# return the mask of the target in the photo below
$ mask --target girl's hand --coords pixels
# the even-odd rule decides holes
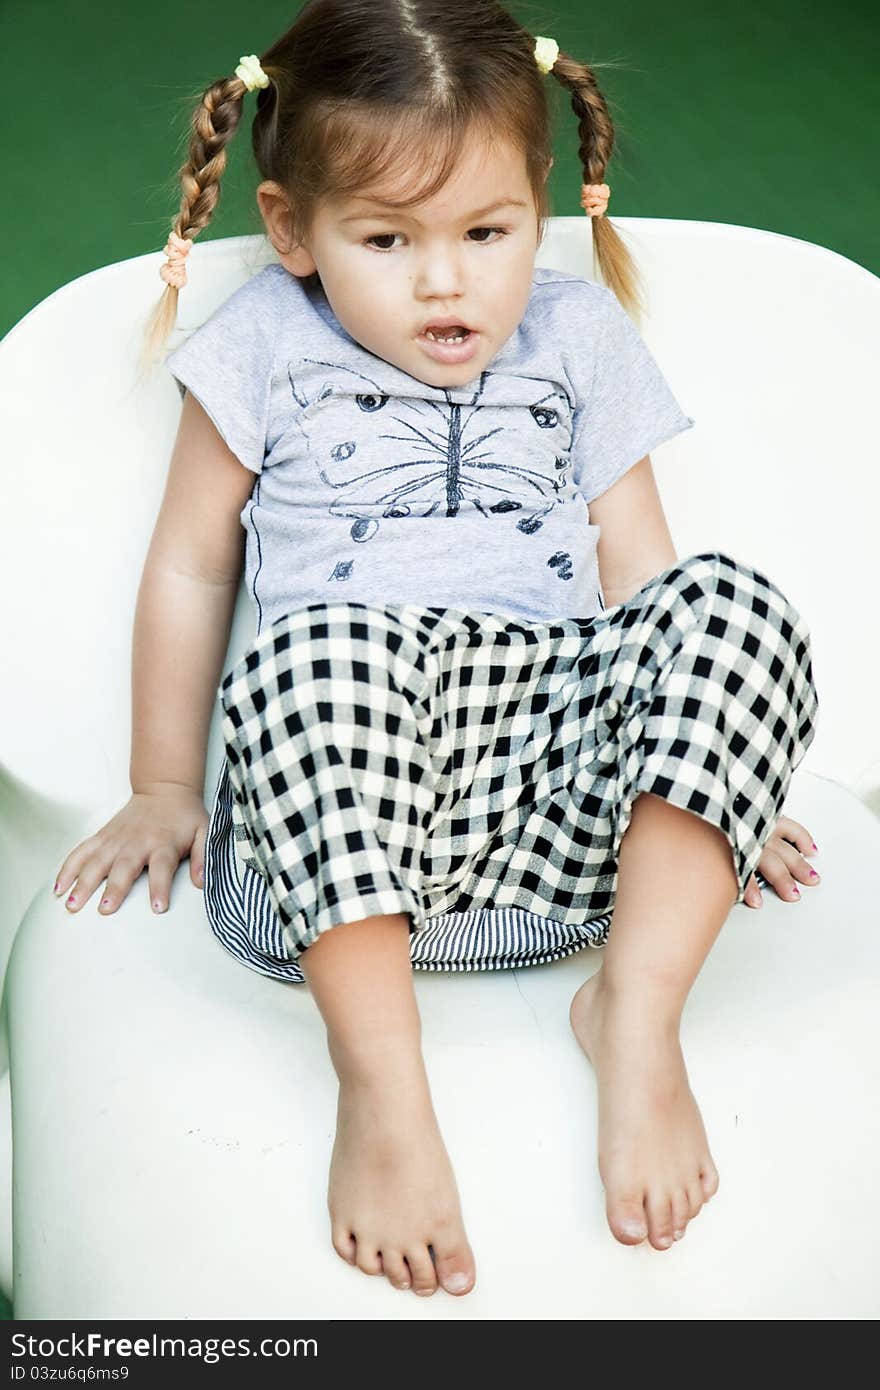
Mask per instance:
[[[780,897],[787,901],[800,901],[796,881],[811,886],[818,886],[820,877],[805,860],[804,856],[817,851],[812,836],[801,824],[788,817],[780,816],[764,848],[757,868]],[[746,886],[744,901],[749,907],[758,908],[762,906],[762,896],[754,873]]]
[[[148,868],[150,898],[154,912],[167,910],[172,878],[183,855],[190,854],[190,876],[195,887],[203,887],[205,841],[209,818],[201,796],[191,788],[172,783],[157,783],[147,792],[134,793],[127,804],[96,833],[73,848],[60,868],[54,891],[60,897],[76,879],[76,885],[65,903],[70,913],[80,909],[106,877],[107,884],[98,909],[107,915],[119,906],[144,868]]]

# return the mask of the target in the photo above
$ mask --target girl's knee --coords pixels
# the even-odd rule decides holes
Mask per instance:
[[[706,590],[743,605],[748,609],[750,630],[763,619],[778,632],[809,645],[809,628],[802,615],[784,592],[764,572],[724,551],[717,550],[690,556],[678,563],[686,571],[690,581],[699,584]]]

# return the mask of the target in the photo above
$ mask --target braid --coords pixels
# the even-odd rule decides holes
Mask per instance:
[[[578,119],[579,141],[578,154],[582,166],[584,184],[598,184],[603,183],[614,145],[614,127],[606,101],[597,84],[593,69],[561,51],[552,69],[553,76],[570,91],[572,108]],[[644,310],[644,296],[635,263],[615,226],[604,215],[591,218],[594,250],[602,280],[611,289],[627,312],[638,319]]]
[[[243,99],[247,89],[240,78],[224,78],[210,86],[192,116],[191,135],[188,158],[179,172],[183,193],[175,230],[181,237],[192,237],[207,226],[220,199],[220,180],[227,163],[226,148],[236,131],[242,116]]]
[[[191,240],[208,225],[220,200],[220,181],[227,163],[227,147],[240,123],[247,86],[238,76],[218,79],[206,89],[192,115],[188,155],[178,174],[182,190],[180,206],[171,231],[178,237]],[[157,361],[176,320],[179,288],[172,283],[166,283],[165,289],[149,320],[139,364],[142,373]]]

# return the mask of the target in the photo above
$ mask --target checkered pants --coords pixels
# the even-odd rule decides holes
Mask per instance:
[[[205,898],[211,925],[226,947],[259,972],[301,983],[300,953],[332,926],[379,914],[408,913],[414,969],[487,969],[538,963],[606,942],[615,893],[619,847],[637,794],[649,791],[719,827],[730,843],[740,901],[783,804],[792,776],[814,738],[817,709],[807,624],[766,576],[718,551],[677,561],[626,601],[593,618],[529,621],[466,609],[331,602],[303,606],[267,626],[225,676],[219,691],[226,756],[209,824]]]

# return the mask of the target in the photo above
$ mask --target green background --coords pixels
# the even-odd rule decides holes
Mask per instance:
[[[771,0],[733,5],[692,0],[620,0],[612,5],[588,7],[580,0],[560,0],[556,5],[510,4],[511,11],[535,34],[551,35],[564,49],[594,65],[616,127],[616,148],[605,178],[612,190],[609,214],[714,221],[762,228],[822,244],[880,274],[880,185],[876,177],[877,119],[876,70],[880,15],[876,0]],[[266,0],[251,9],[229,0],[212,0],[211,5],[154,0],[142,8],[61,0],[3,0],[0,35],[4,53],[4,197],[0,206],[5,271],[0,288],[0,333],[8,329],[57,287],[105,264],[162,249],[176,212],[192,90],[233,71],[242,53],[261,53],[294,21],[299,5]],[[252,193],[258,181],[247,134],[255,98],[248,97],[242,125],[230,149],[220,204],[201,240],[262,231]],[[576,121],[560,88],[551,189],[554,213],[580,216]]]
[[[559,0],[555,5],[511,3],[510,9],[533,33],[553,36],[562,47],[590,63],[610,64],[596,73],[617,129],[616,147],[606,178],[612,190],[609,215],[695,219],[761,227],[822,244],[880,274],[880,181],[876,180],[877,118],[876,74],[880,11],[874,0],[763,0],[759,3],[631,0],[587,7],[582,0]],[[4,197],[0,206],[5,270],[0,291],[0,333],[59,286],[103,264],[162,249],[178,206],[177,170],[185,154],[191,90],[233,71],[242,53],[262,53],[294,20],[299,4],[265,0],[251,9],[223,0],[208,5],[154,0],[142,7],[49,0],[4,0],[0,16],[4,63]],[[219,206],[201,240],[262,230],[252,193],[259,179],[250,154],[248,130],[256,98],[248,96],[242,125],[232,143]],[[576,121],[564,93],[558,88],[555,164],[550,178],[554,213],[580,216]]]

